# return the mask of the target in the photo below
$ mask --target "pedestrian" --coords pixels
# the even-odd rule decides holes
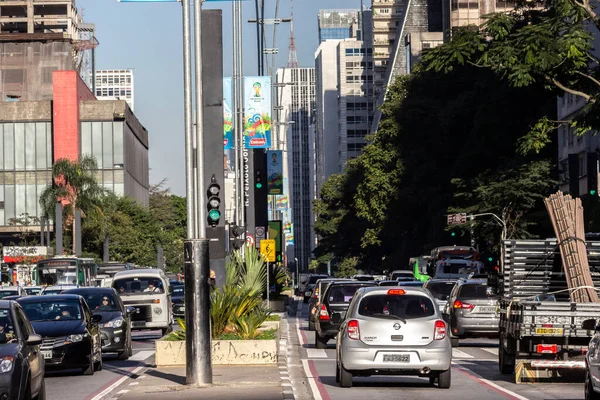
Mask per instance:
[[[209,284],[212,290],[213,289],[216,287],[216,275],[215,271],[211,269],[210,272],[209,280]]]

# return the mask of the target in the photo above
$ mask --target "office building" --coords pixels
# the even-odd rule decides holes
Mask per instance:
[[[95,93],[98,100],[125,100],[133,112],[135,111],[134,104],[134,81],[133,70],[129,69],[125,69],[123,70],[97,70],[95,76]]]
[[[307,271],[315,244],[315,237],[313,229],[314,219],[312,209],[312,204],[315,197],[315,181],[314,158],[315,140],[312,125],[314,125],[315,91],[315,68],[283,68],[277,70],[276,76],[277,84],[277,98],[280,109],[279,114],[281,123],[285,123],[288,173],[288,181],[290,190],[289,199],[292,209],[293,241],[294,252],[293,257],[298,259],[299,271]]]
[[[339,39],[343,39],[355,37],[358,29],[359,18],[359,14],[358,10],[320,10],[318,16],[318,28],[319,44],[326,40]]]

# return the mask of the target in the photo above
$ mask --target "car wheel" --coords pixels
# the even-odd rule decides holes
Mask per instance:
[[[439,373],[438,378],[438,387],[442,389],[446,389],[450,388],[451,384],[451,369],[447,369],[449,370],[442,371]]]
[[[129,357],[133,356],[132,342],[131,337],[130,335],[128,350],[128,353]]]
[[[322,338],[315,330],[315,348],[320,349],[326,349],[328,340],[326,338]]]
[[[315,331],[315,323],[309,319],[308,326],[308,330],[311,331]]]
[[[336,374],[335,379],[336,383],[339,383],[340,381],[340,370],[339,361],[338,363],[336,359]]]
[[[600,400],[600,394],[594,391],[590,373],[589,370],[586,372],[585,385],[585,400]]]
[[[460,338],[451,336],[450,338],[451,346],[454,347],[459,347],[459,339]]]
[[[344,369],[340,362],[339,372],[340,370],[340,386],[346,388],[351,388],[352,386],[352,381],[353,377],[352,373]]]
[[[83,367],[83,375],[87,375],[91,376],[94,375],[95,370],[95,366],[93,354],[93,349],[89,357],[89,364],[85,367]]]
[[[43,377],[40,385],[40,389],[37,396],[36,396],[35,400],[46,400],[46,395],[45,380]]]

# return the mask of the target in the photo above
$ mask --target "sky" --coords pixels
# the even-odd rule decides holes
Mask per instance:
[[[135,113],[149,133],[150,184],[155,184],[167,178],[166,186],[176,195],[185,195],[182,43],[181,3],[126,3],[115,0],[76,0],[76,5],[86,22],[96,24],[96,37],[100,43],[96,50],[96,69],[134,69]],[[361,0],[294,0],[294,26],[299,67],[314,67],[314,54],[318,45],[317,15],[319,9],[359,9]],[[254,1],[241,2],[243,9],[243,40],[244,74],[249,76],[257,74],[256,26],[245,21],[255,18]],[[232,71],[232,2],[204,2],[204,9],[223,9],[224,76],[230,76]],[[276,67],[285,67],[288,60],[289,24],[280,24],[277,33],[277,48]],[[280,0],[279,17],[285,18],[290,16],[290,0]],[[274,18],[276,0],[265,0],[265,18]],[[270,33],[266,47],[273,46]],[[371,2],[364,0],[365,5]]]

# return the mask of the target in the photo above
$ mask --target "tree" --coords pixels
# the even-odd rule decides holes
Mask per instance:
[[[521,153],[540,150],[551,142],[550,134],[560,125],[567,124],[573,126],[578,135],[600,127],[600,79],[598,67],[598,59],[594,53],[592,32],[597,34],[600,23],[596,10],[589,0],[551,0],[546,3],[525,2],[513,12],[490,15],[480,29],[471,27],[457,30],[450,42],[429,51],[423,56],[423,62],[428,70],[446,73],[460,66],[471,65],[491,71],[514,87],[526,87],[534,85],[543,85],[554,95],[567,93],[584,99],[586,104],[577,117],[571,121],[558,121],[548,116],[542,116],[518,142]],[[545,7],[540,9],[540,3]]]
[[[96,160],[90,156],[83,156],[79,162],[66,159],[57,160],[53,165],[52,172],[53,183],[45,189],[40,195],[40,204],[42,208],[44,216],[54,218],[55,216],[55,206],[57,202],[61,202],[64,208],[63,212],[65,216],[64,222],[64,226],[73,225],[73,249],[74,253],[76,240],[75,234],[76,228],[74,223],[74,214],[76,210],[80,210],[83,218],[89,210],[96,206],[101,196],[105,193],[105,189],[98,184],[95,175],[97,168]]]
[[[18,231],[12,235],[20,241],[15,245],[22,246],[29,246],[32,242],[31,238],[35,231],[30,228],[33,226],[40,226],[40,221],[38,217],[29,215],[28,213],[23,213],[18,216],[7,219],[8,224],[12,229]]]

